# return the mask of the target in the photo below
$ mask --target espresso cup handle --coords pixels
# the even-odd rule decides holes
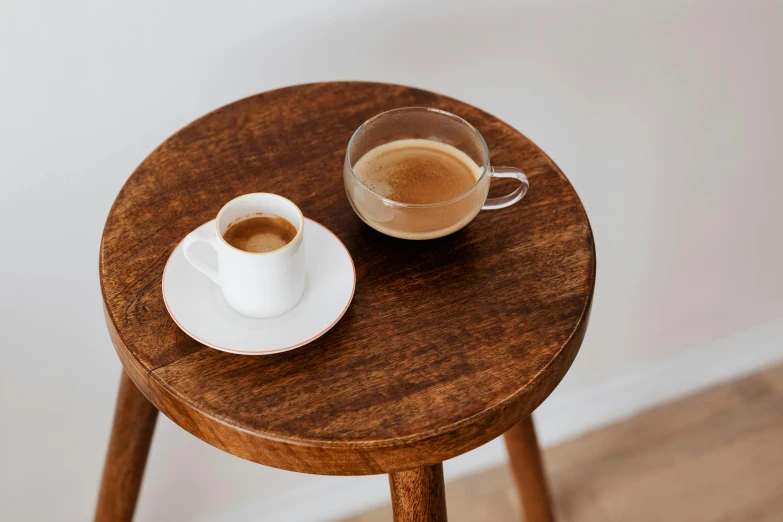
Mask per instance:
[[[507,195],[496,198],[488,198],[485,202],[481,210],[490,210],[504,208],[514,204],[524,197],[529,189],[529,182],[525,173],[518,169],[513,167],[502,167],[491,167],[491,177],[496,178],[512,178],[520,181],[520,185],[513,191]]]
[[[210,278],[216,284],[220,285],[218,272],[191,254],[190,247],[199,242],[208,243],[216,252],[216,231],[213,222],[212,226],[201,227],[188,234],[183,241],[183,250],[186,260],[198,270]]]

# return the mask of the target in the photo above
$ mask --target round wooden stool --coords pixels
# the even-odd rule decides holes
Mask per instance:
[[[446,521],[442,462],[473,449],[505,433],[512,464],[529,522],[549,521],[553,516],[530,414],[554,389],[574,361],[586,330],[594,286],[596,263],[592,231],[578,196],[556,165],[534,144],[504,122],[470,105],[427,91],[387,84],[348,82],[301,85],[259,94],[225,106],[191,123],[163,143],[136,169],[119,193],[106,222],[100,250],[100,276],[108,328],[124,368],[95,520],[128,522],[132,517],[158,410],[193,435],[229,453],[261,464],[298,472],[335,475],[389,474],[395,521]],[[329,228],[345,243],[356,265],[357,281],[354,301],[340,322],[322,338],[292,352],[256,357],[227,354],[204,346],[182,333],[166,311],[161,292],[161,276],[168,257],[185,234],[214,217],[224,203],[241,194],[263,191],[280,194],[297,203],[306,215]],[[502,210],[481,212],[466,229],[445,238],[419,242],[394,239],[373,231],[354,214],[344,193],[342,171],[346,144],[355,129],[374,114],[404,106],[436,107],[457,114],[472,123],[486,138],[494,165],[518,166],[528,174],[532,191],[518,204]]]

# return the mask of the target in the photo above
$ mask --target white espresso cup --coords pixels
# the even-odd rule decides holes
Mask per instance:
[[[291,201],[281,196],[268,193],[252,193],[237,197],[224,205],[217,215],[214,227],[199,228],[189,234],[184,240],[183,248],[185,257],[193,266],[214,281],[220,288],[227,303],[238,313],[255,318],[267,318],[281,315],[295,306],[303,295],[305,283],[304,217],[299,208]],[[236,248],[226,242],[223,235],[231,223],[259,213],[278,216],[287,220],[298,230],[292,241],[277,250],[260,253],[247,252]],[[193,255],[190,247],[199,242],[207,243],[216,251],[218,268],[215,270]]]

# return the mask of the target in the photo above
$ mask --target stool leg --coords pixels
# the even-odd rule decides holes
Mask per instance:
[[[157,417],[158,411],[143,395],[123,370],[120,382],[111,436],[105,463],[94,522],[128,522],[132,520]]]
[[[428,466],[389,474],[390,485],[394,517],[394,522],[447,522],[447,517],[444,480],[442,464]]]
[[[510,459],[511,466],[526,517],[526,522],[555,522],[553,508],[534,427],[532,417],[529,416],[511,428],[504,436]]]

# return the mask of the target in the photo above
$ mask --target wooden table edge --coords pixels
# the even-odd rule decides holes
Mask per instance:
[[[171,389],[156,376],[156,370],[148,370],[130,352],[121,338],[105,306],[104,313],[112,342],[126,372],[146,398],[161,412],[185,430],[209,444],[239,457],[276,468],[306,473],[332,475],[361,475],[390,473],[439,463],[472,450],[498,437],[535,410],[551,393],[570,367],[582,343],[589,320],[594,291],[594,283],[577,325],[552,361],[521,388],[504,400],[477,414],[428,432],[392,439],[360,441],[329,441],[282,437],[277,434],[254,431],[229,423],[198,408]],[[474,432],[472,437],[453,436],[457,432]],[[551,386],[540,388],[535,385],[540,382],[552,382]],[[558,379],[546,379],[549,373],[560,374]]]
[[[126,372],[146,398],[160,411],[185,430],[213,446],[245,459],[278,468],[307,473],[334,475],[355,475],[389,473],[438,463],[476,448],[498,437],[537,408],[554,389],[568,370],[580,348],[589,320],[595,287],[596,257],[592,228],[582,205],[582,211],[588,230],[592,256],[589,293],[578,322],[554,358],[521,388],[505,399],[474,415],[427,432],[392,439],[360,441],[327,441],[285,437],[271,433],[262,433],[231,424],[200,409],[172,390],[156,375],[157,371],[176,361],[150,369],[130,351],[120,335],[109,307],[104,284],[103,262],[105,233],[101,236],[99,275],[105,318],[113,344]],[[198,117],[174,133],[152,151],[148,157],[164,146],[172,138],[225,107],[258,95],[254,94],[238,99]],[[475,109],[502,123],[534,146],[552,166],[559,176],[568,179],[554,161],[536,144],[513,126],[483,110]],[[546,375],[552,373],[560,374],[545,388],[536,387],[536,383],[547,382]],[[108,212],[110,216],[126,187],[124,183]],[[457,431],[474,431],[474,437],[454,436]],[[283,87],[270,92],[302,87],[295,85]],[[450,97],[434,93],[457,103],[465,103]],[[324,82],[342,84],[375,82]],[[310,455],[296,457],[297,452]]]

